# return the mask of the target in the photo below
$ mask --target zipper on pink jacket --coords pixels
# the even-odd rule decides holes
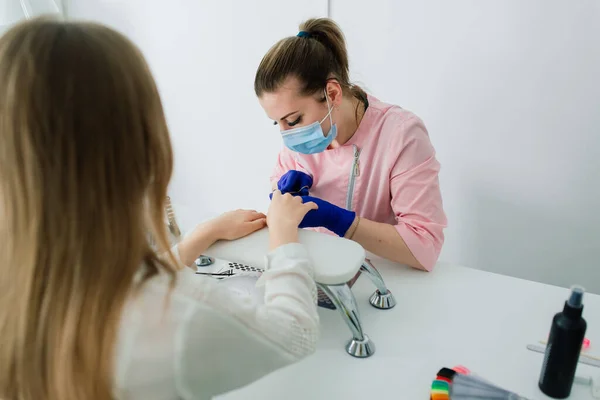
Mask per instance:
[[[356,177],[360,174],[359,158],[361,152],[356,145],[353,145],[354,152],[354,156],[352,166],[350,171],[350,175],[347,195],[346,202],[346,209],[352,211],[353,193],[354,193],[355,181]]]

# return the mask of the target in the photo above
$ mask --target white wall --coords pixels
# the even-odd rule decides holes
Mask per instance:
[[[341,25],[347,36],[354,79],[362,83],[380,99],[398,104],[419,114],[428,127],[442,165],[441,182],[449,223],[442,259],[477,268],[565,286],[577,282],[600,294],[600,3],[596,0],[503,0],[489,1],[467,0],[332,0],[332,17]]]
[[[26,9],[28,14],[31,16],[43,14],[50,14],[57,13],[61,11],[61,6],[62,0],[0,0],[1,1],[22,2]]]
[[[600,294],[600,214],[595,210],[600,204],[600,80],[600,3],[595,0],[499,0],[493,1],[461,0],[331,0],[332,17],[340,23],[348,39],[353,77],[379,98],[411,109],[425,120],[442,164],[442,190],[450,224],[442,259],[473,267],[565,286],[578,282]],[[190,207],[198,218],[239,207],[267,209],[268,178],[280,143],[276,128],[272,127],[255,100],[252,85],[256,67],[269,46],[283,36],[296,34],[297,24],[306,17],[326,15],[327,0],[293,1],[262,0],[257,2],[217,1],[72,0],[70,16],[97,19],[121,30],[139,44],[151,64],[161,91],[176,150],[176,169],[171,191],[174,201]]]
[[[55,2],[54,0],[0,0],[0,35],[13,24],[24,19],[28,16],[30,17],[42,14],[51,14],[58,13],[60,10],[59,5],[60,1]]]
[[[24,16],[19,0],[0,0],[0,26],[7,25],[11,24],[20,19]]]
[[[254,74],[261,59],[271,45],[284,36],[296,34],[298,25],[304,18],[327,15],[327,0],[284,1],[278,0],[261,0],[257,2],[228,0],[195,1],[191,0],[150,1],[144,0],[72,0],[68,10],[71,17],[99,20],[116,28],[128,35],[139,45],[147,58],[158,82],[174,143],[176,158],[175,174],[171,189],[173,201],[190,207],[198,219],[239,207],[264,210],[268,209],[270,188],[268,180],[281,144],[278,131],[267,118],[256,100],[253,89]]]

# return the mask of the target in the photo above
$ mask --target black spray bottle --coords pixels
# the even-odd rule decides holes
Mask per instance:
[[[539,382],[539,387],[543,393],[550,397],[560,399],[567,398],[570,394],[587,326],[586,322],[582,317],[584,288],[575,285],[571,290],[570,297],[565,303],[563,311],[556,314],[553,319],[550,332]]]

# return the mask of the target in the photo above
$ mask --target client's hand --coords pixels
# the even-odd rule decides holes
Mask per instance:
[[[266,226],[266,216],[262,213],[250,210],[235,210],[223,214],[197,226],[195,230],[178,244],[178,250],[180,259],[184,265],[191,266],[195,259],[218,240],[234,240],[248,235]]]
[[[341,237],[344,237],[354,221],[356,217],[356,213],[342,208],[321,199],[309,196],[302,196],[302,201],[315,203],[318,205],[318,209],[308,212],[299,226],[300,228],[317,227],[324,227]]]
[[[207,223],[218,240],[235,240],[248,235],[266,226],[266,215],[253,210],[233,210],[225,213],[211,220]]]
[[[313,184],[313,178],[309,175],[303,172],[295,170],[291,170],[282,175],[277,184],[277,188],[283,194],[289,193],[295,196],[306,196],[309,194],[309,190]],[[272,192],[269,197],[272,199]]]
[[[302,197],[294,197],[289,194],[282,194],[278,189],[273,193],[272,200],[267,215],[267,223],[269,227],[270,241],[270,248],[273,249],[282,245],[298,241],[298,228],[300,223],[307,213],[318,208],[317,204],[307,201],[303,201]]]

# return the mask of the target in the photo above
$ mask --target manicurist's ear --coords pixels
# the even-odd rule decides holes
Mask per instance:
[[[341,86],[337,80],[333,79],[328,81],[326,88],[327,95],[331,106],[335,107],[339,107],[341,105],[342,99],[343,94]]]

